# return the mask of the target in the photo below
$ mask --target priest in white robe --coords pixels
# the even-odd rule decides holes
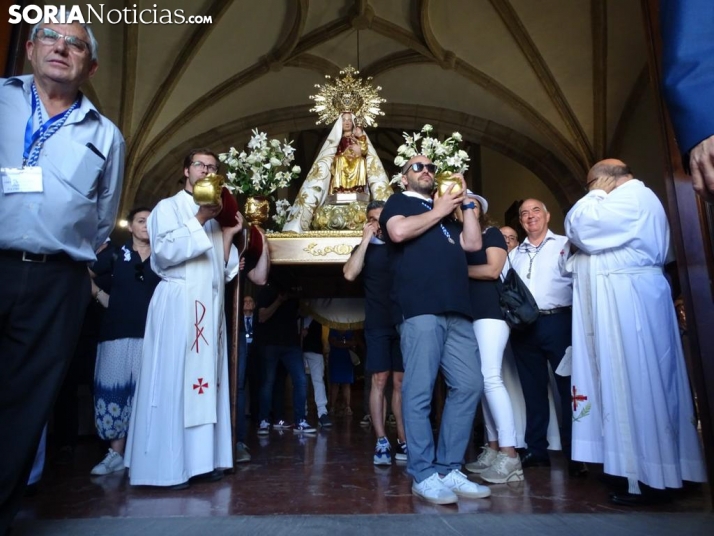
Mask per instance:
[[[236,215],[236,226],[222,229],[214,218],[221,210],[220,205],[199,207],[194,201],[192,193],[195,182],[218,169],[218,157],[209,150],[202,149],[190,152],[184,161],[185,189],[158,204],[148,219],[148,230],[152,246],[151,267],[162,278],[150,303],[144,340],[142,367],[137,383],[125,457],[132,485],[170,486],[176,489],[188,487],[189,478],[198,477],[207,480],[218,480],[224,469],[233,467],[229,403],[229,382],[224,310],[224,284],[237,275],[239,259],[231,238],[243,227],[240,215]]]
[[[664,276],[663,267],[669,248],[670,232],[665,212],[656,195],[639,180],[634,179],[628,167],[620,160],[605,160],[595,165],[588,174],[589,193],[574,205],[566,217],[566,236],[581,250],[567,262],[574,276],[572,375],[572,459],[603,464],[605,473],[628,478],[629,492],[610,494],[614,503],[631,505],[642,504],[648,500],[641,492],[638,482],[657,489],[682,487],[682,480],[704,482],[706,478],[697,425],[669,283]]]

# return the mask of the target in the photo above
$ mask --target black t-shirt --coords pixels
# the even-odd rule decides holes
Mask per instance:
[[[365,294],[365,317],[364,328],[369,329],[392,326],[394,313],[392,300],[390,299],[392,274],[390,270],[389,253],[389,247],[385,244],[378,244],[370,243],[366,250],[362,275]]]
[[[471,303],[474,316],[474,320],[485,319],[504,319],[499,303],[499,294],[498,289],[501,284],[500,276],[497,280],[477,280],[469,277],[469,286]],[[466,253],[468,265],[483,265],[487,263],[486,250],[491,247],[500,248],[507,252],[507,246],[504,237],[498,228],[490,227],[483,234],[483,246],[481,250]]]
[[[306,336],[303,339],[303,351],[322,354],[323,350],[322,337],[322,325],[314,319],[313,319],[308,328]]]
[[[393,322],[398,323],[405,319],[424,314],[439,314],[456,313],[472,318],[468,286],[468,273],[466,259],[459,240],[462,226],[449,218],[445,218],[418,237],[401,243],[392,243],[387,232],[383,233],[390,248],[390,260],[392,277],[392,295],[398,309]],[[388,219],[398,215],[409,217],[431,211],[431,205],[428,201],[401,194],[393,194],[387,201],[380,218],[380,225],[386,232]]]
[[[269,283],[263,287],[259,293],[255,311],[254,330],[254,342],[262,345],[299,346],[299,337],[297,325],[299,303],[297,299],[290,299],[282,303],[271,317],[264,323],[257,321],[260,315],[260,310],[271,306],[277,298],[279,293],[276,287]]]
[[[110,274],[112,279],[109,306],[104,314],[99,336],[99,342],[128,338],[143,338],[149,304],[154,291],[160,281],[159,277],[152,271],[149,258],[142,262],[139,254],[133,250],[131,240],[120,248],[108,247],[97,256],[97,260],[92,267],[92,271],[99,276]]]

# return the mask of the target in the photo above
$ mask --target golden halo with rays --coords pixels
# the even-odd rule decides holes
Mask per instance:
[[[318,113],[319,118],[316,124],[323,122],[327,124],[334,122],[343,112],[350,112],[354,114],[356,123],[366,126],[377,126],[376,117],[385,113],[379,107],[387,101],[377,94],[382,88],[378,86],[374,87],[371,83],[373,77],[369,77],[364,80],[358,77],[359,71],[348,65],[345,69],[341,70],[335,80],[321,85],[316,83],[315,87],[319,89],[319,94],[308,97],[315,102],[315,106],[309,111]],[[326,75],[326,80],[332,80],[330,76]]]

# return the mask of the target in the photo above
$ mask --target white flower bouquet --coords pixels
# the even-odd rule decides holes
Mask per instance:
[[[429,158],[437,167],[437,173],[462,173],[468,169],[469,156],[467,152],[459,148],[462,138],[460,132],[453,132],[451,136],[442,141],[430,135],[433,131],[433,125],[425,124],[419,133],[408,134],[404,131],[403,136],[406,142],[397,149],[397,154],[393,163],[401,169],[412,157],[421,154]],[[401,171],[392,177],[391,184],[401,184]]]
[[[274,226],[277,230],[281,230],[285,224],[289,210],[290,210],[291,206],[290,202],[284,199],[280,199],[275,202],[275,214],[270,218],[274,221]]]
[[[233,192],[250,196],[269,196],[279,188],[287,187],[299,174],[301,170],[298,165],[290,166],[294,159],[295,150],[292,146],[292,141],[285,140],[281,143],[278,139],[268,139],[266,134],[255,129],[246,150],[240,152],[232,146],[227,153],[218,154],[219,160],[227,166],[226,178],[227,182],[226,187]]]

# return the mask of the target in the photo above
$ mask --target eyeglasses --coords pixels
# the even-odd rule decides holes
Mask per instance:
[[[60,38],[64,39],[65,43],[69,48],[73,52],[80,54],[90,49],[90,44],[83,40],[75,36],[64,35],[48,28],[42,28],[37,33],[37,38],[43,45],[55,45]]]
[[[144,280],[144,265],[145,264],[142,263],[135,265],[135,280],[143,282]]]
[[[405,173],[410,169],[418,173],[425,169],[431,174],[435,174],[438,168],[435,164],[431,163],[425,164],[421,162],[415,162],[408,167]]]
[[[505,240],[508,242],[514,241],[512,242],[517,242],[518,238],[517,236],[513,235],[503,235]]]
[[[191,163],[191,166],[202,171],[202,170],[206,170],[210,173],[215,173],[218,171],[218,167],[214,165],[210,164],[206,164],[200,161],[195,161]]]

